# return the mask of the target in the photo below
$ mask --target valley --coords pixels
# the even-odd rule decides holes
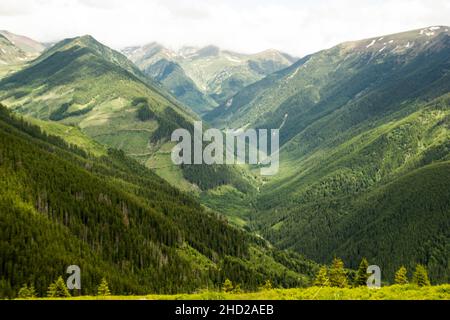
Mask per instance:
[[[140,47],[131,47],[123,49],[123,53],[145,73],[161,82],[178,99],[201,115],[228,101],[232,96],[245,87],[263,78],[267,75],[291,65],[297,58],[275,50],[268,50],[255,54],[243,54],[221,49],[212,45],[201,48],[193,47],[183,47],[177,51],[167,49],[157,43],[151,43]]]
[[[106,276],[115,294],[155,295],[162,299],[206,289],[197,296],[179,296],[175,298],[266,299],[276,298],[313,299],[311,287],[319,269],[338,257],[344,259],[350,287],[356,281],[355,273],[363,257],[382,269],[384,286],[392,284],[401,265],[412,271],[417,265],[424,265],[433,285],[444,285],[424,289],[386,286],[385,291],[362,292],[363,288],[342,289],[326,288],[319,298],[362,296],[372,298],[422,295],[445,297],[446,285],[450,280],[450,36],[449,27],[437,26],[343,43],[298,59],[275,49],[255,54],[238,53],[212,46],[169,49],[155,42],[115,51],[88,35],[62,40],[47,48],[35,41],[6,31],[0,33],[0,121],[1,229],[0,240],[2,258],[0,296],[15,297],[23,283],[32,283],[42,297],[50,283],[63,273],[64,266],[78,262],[83,270],[84,295],[95,295],[95,286]],[[270,177],[261,175],[259,165],[172,164],[172,131],[183,128],[191,134],[197,121],[203,121],[204,128],[235,129],[280,129],[279,173]],[[219,292],[226,279],[240,286],[244,292],[233,296]],[[266,281],[275,287],[256,292]]]

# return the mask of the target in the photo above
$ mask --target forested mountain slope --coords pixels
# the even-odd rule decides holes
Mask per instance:
[[[13,297],[24,283],[34,284],[39,294],[45,294],[48,285],[64,272],[68,265],[79,265],[81,269],[82,293],[94,293],[102,277],[106,277],[114,293],[185,292],[208,287],[219,287],[227,277],[247,288],[254,288],[267,279],[281,286],[297,286],[307,283],[315,268],[314,264],[295,254],[272,250],[264,242],[230,226],[215,213],[206,211],[191,197],[175,189],[153,173],[119,151],[109,150],[107,155],[96,158],[75,147],[71,147],[58,138],[46,135],[40,128],[13,117],[7,109],[0,107],[0,251],[2,263],[0,267],[0,295]]]
[[[154,169],[162,176],[172,183],[186,190],[195,190],[227,183],[249,185],[232,168],[224,167],[219,170],[203,166],[199,168],[182,168],[173,164],[170,158],[170,150],[174,144],[169,142],[174,129],[183,128],[192,131],[193,123],[198,117],[152,80],[144,75],[136,66],[123,55],[103,45],[90,36],[84,36],[64,40],[51,47],[25,68],[0,81],[0,101],[16,112],[39,119],[52,121],[78,128],[99,143],[122,150],[128,155]],[[202,181],[193,177],[192,171],[200,172],[208,181]]]
[[[256,200],[258,214],[254,218],[254,227],[276,244],[295,249],[320,262],[326,262],[336,255],[345,256],[354,268],[364,255],[373,263],[381,266],[388,280],[392,280],[393,272],[401,264],[425,263],[432,272],[434,281],[448,281],[449,253],[448,246],[442,246],[450,240],[448,224],[450,219],[448,187],[445,180],[450,154],[450,35],[448,27],[432,27],[409,32],[342,44],[304,58],[291,67],[274,74],[246,88],[234,96],[230,104],[222,106],[207,116],[214,124],[234,128],[243,127],[280,128],[281,157],[279,174],[267,180]],[[409,188],[411,192],[396,192]],[[419,249],[426,244],[427,250]]]

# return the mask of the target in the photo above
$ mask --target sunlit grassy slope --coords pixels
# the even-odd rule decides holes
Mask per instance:
[[[89,137],[81,131],[78,127],[65,125],[55,122],[45,121],[30,117],[24,117],[25,120],[40,127],[43,131],[49,135],[56,136],[66,141],[69,145],[74,145],[87,152],[97,157],[102,156],[107,154],[107,150],[106,146],[99,143]]]

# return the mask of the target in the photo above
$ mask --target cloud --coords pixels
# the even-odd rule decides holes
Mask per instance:
[[[450,3],[446,0],[315,0],[296,1],[292,0],[223,0],[195,1],[173,0],[26,0],[19,1],[4,0],[0,1],[0,28],[27,35],[42,41],[52,41],[83,34],[91,34],[106,44],[116,48],[155,41],[174,48],[187,44],[200,46],[210,44],[214,44],[227,49],[246,52],[258,52],[272,47],[300,56],[332,46],[344,41],[354,40],[434,25],[450,25]]]
[[[32,1],[27,1],[21,2],[13,0],[3,0],[0,4],[0,17],[15,16],[32,13],[33,7],[32,9],[33,5]]]

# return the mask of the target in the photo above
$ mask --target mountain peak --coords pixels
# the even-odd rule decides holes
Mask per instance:
[[[86,46],[97,45],[103,45],[99,42],[92,36],[87,34],[87,35],[80,36],[73,39],[75,41],[73,42],[81,43],[81,44]]]
[[[219,47],[213,45],[209,45],[207,46],[202,48],[197,51],[197,55],[201,57],[216,56],[221,52],[219,51],[221,51]]]
[[[91,41],[94,41],[92,40],[96,41],[94,37],[88,34],[86,34],[82,36],[77,37],[80,39]]]
[[[380,55],[385,55],[389,53],[400,54],[411,51],[412,52],[429,45],[434,42],[439,41],[440,37],[444,35],[450,36],[450,27],[444,26],[432,26],[424,28],[393,34],[375,37],[357,41],[346,42],[339,45],[337,45],[345,50],[355,50],[359,52],[371,52]]]
[[[106,46],[98,41],[92,35],[84,35],[78,37],[65,39],[57,43],[46,51],[33,61],[33,64],[37,64],[49,58],[55,54],[64,54],[67,52],[72,52],[79,51],[78,54],[83,55],[88,55],[102,61],[111,63],[129,72],[142,81],[146,83],[150,83],[150,80],[145,77],[135,65],[122,54]]]

